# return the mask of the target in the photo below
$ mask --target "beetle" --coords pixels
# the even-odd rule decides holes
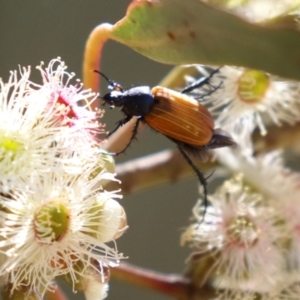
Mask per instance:
[[[187,95],[187,93],[206,84],[210,86],[209,79],[220,69],[216,69],[207,77],[203,77],[191,85],[186,87],[180,92],[159,86],[151,88],[148,86],[137,86],[124,90],[121,85],[110,79],[100,71],[93,70],[99,74],[109,83],[108,89],[112,90],[101,98],[105,104],[109,104],[110,108],[121,107],[121,111],[125,114],[125,118],[119,121],[117,126],[109,135],[128,122],[135,116],[137,120],[134,126],[131,139],[124,149],[117,154],[124,152],[129,146],[135,137],[137,133],[139,123],[143,122],[156,131],[164,135],[176,144],[181,154],[194,171],[203,187],[204,191],[204,216],[208,205],[207,194],[207,184],[206,179],[199,169],[195,165],[188,154],[198,157],[205,161],[207,157],[207,150],[217,148],[236,145],[229,135],[223,129],[214,129],[214,120],[211,114],[206,107],[201,104],[198,100]]]

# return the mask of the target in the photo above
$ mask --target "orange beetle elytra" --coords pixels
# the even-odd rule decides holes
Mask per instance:
[[[156,104],[152,107],[151,112],[145,115],[144,119],[149,126],[167,136],[179,141],[196,146],[203,146],[209,143],[213,135],[214,127],[214,121],[211,115],[205,106],[201,105],[198,101],[184,94],[160,86],[156,86],[151,91],[153,97],[157,100]]]

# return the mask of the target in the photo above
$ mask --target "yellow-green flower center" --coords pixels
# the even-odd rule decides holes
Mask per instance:
[[[70,218],[68,209],[60,202],[56,201],[48,203],[41,208],[37,213],[35,217],[35,222],[34,222],[36,234],[37,238],[38,236],[39,241],[47,243],[61,240],[66,233],[69,227],[69,222]]]
[[[24,150],[24,145],[21,143],[8,138],[3,136],[4,137],[0,138],[0,161],[2,161],[3,160],[5,156],[10,155],[13,160],[17,153]]]
[[[238,94],[241,101],[251,104],[262,102],[270,84],[270,80],[269,78],[264,72],[255,70],[248,70],[243,73],[239,79],[238,86]]]

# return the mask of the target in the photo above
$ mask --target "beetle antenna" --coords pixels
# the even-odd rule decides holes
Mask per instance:
[[[109,89],[111,89],[123,92],[123,89],[121,85],[114,81],[109,79],[106,75],[98,70],[94,70],[95,73],[97,73],[103,77],[109,84]]]
[[[204,209],[202,219],[200,223],[201,223],[205,220],[204,219],[207,209],[208,204],[207,193],[207,184],[206,179],[199,169],[196,167],[190,158],[182,148],[181,146],[178,146],[180,152],[189,165],[190,165],[196,174],[199,180],[203,187],[204,191]]]

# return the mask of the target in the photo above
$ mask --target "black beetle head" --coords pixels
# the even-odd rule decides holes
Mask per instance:
[[[112,92],[108,93],[102,97],[103,103],[104,106],[107,103],[110,107],[110,108],[123,106],[124,104],[124,100],[123,96],[124,92],[119,90],[113,90]]]
[[[110,108],[118,107],[123,106],[124,102],[123,97],[123,93],[124,95],[123,89],[121,85],[114,81],[109,79],[106,75],[101,72],[97,70],[93,70],[100,75],[109,83],[108,88],[108,89],[113,90],[109,93],[108,93],[102,97],[103,103],[104,106],[106,103],[110,105]]]
[[[93,70],[102,76],[109,84],[108,89],[113,90],[102,97],[103,102],[104,106],[107,103],[111,108],[118,107],[122,107],[121,109],[126,115],[131,116],[143,116],[147,115],[150,111],[155,101],[149,86],[141,86],[133,87],[127,90],[123,90],[122,86],[116,82],[111,80],[105,75],[101,71]]]

